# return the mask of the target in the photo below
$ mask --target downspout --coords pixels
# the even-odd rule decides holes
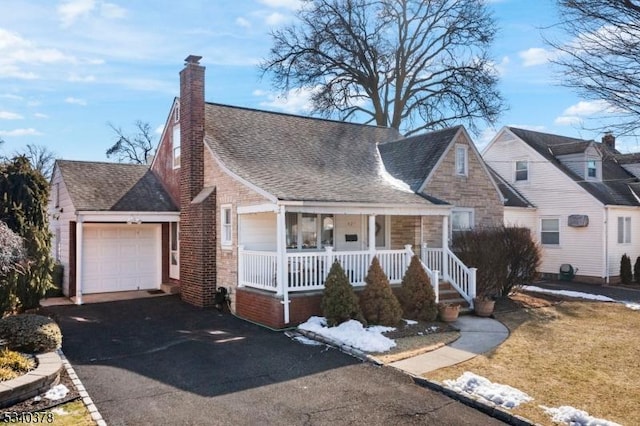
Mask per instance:
[[[603,236],[604,244],[604,268],[605,268],[604,272],[605,284],[608,285],[610,280],[609,273],[609,267],[608,244],[608,234],[609,214],[609,210],[608,206],[605,206],[605,219]]]

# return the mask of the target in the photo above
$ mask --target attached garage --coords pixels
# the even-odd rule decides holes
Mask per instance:
[[[161,281],[161,226],[157,224],[93,224],[85,223],[82,244],[83,248],[82,292],[86,294],[121,291],[159,289]]]

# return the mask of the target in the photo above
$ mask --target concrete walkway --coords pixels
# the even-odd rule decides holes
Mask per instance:
[[[468,315],[464,315],[451,324],[460,330],[460,338],[451,344],[430,352],[414,357],[391,363],[390,365],[409,373],[418,376],[448,366],[454,365],[491,350],[502,343],[509,335],[508,328],[498,321],[490,318],[484,318]]]

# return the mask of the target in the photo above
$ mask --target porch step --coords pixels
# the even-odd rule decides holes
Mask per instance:
[[[179,294],[180,292],[180,286],[179,284],[171,283],[165,283],[161,284],[161,289],[164,293],[169,294]]]

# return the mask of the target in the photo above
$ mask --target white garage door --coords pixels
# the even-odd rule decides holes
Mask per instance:
[[[83,230],[83,255],[82,282],[82,294],[149,289],[158,289],[160,285],[160,225],[85,224]]]

